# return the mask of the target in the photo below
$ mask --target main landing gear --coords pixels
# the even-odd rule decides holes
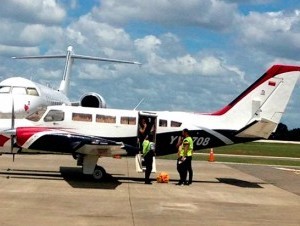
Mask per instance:
[[[106,172],[104,168],[100,166],[96,165],[94,171],[92,175],[93,179],[97,181],[103,181],[106,176]]]
[[[75,157],[73,154],[73,157],[77,160],[77,164],[78,166],[82,166],[83,172],[83,174],[90,175],[91,175],[94,180],[97,181],[102,181],[105,179],[107,175],[105,169],[97,164],[99,157],[100,156],[94,155],[89,155],[77,154]]]

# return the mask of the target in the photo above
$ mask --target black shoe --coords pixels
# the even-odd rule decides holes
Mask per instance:
[[[181,182],[176,183],[175,185],[179,186],[183,186],[183,183]]]
[[[146,181],[145,184],[147,184],[151,185],[153,183],[150,181]]]
[[[191,184],[188,182],[184,182],[185,187],[186,186],[189,186]]]

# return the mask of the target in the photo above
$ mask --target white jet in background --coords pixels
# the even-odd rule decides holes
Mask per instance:
[[[106,104],[104,99],[100,94],[91,92],[83,95],[78,102],[72,104],[68,97],[68,93],[71,69],[74,59],[79,59],[101,61],[116,63],[123,63],[140,65],[139,62],[121,60],[88,56],[74,54],[72,46],[68,46],[66,55],[55,55],[35,56],[13,57],[13,59],[26,59],[65,58],[66,61],[62,79],[58,89],[53,89],[51,88],[22,77],[11,77],[0,82],[0,118],[12,118],[12,108],[14,113],[14,118],[22,118],[36,111],[40,107],[65,104],[66,105],[77,105],[89,107],[105,108]]]

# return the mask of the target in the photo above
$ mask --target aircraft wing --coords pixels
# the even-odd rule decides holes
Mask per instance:
[[[127,146],[120,142],[114,141],[100,137],[94,136],[88,136],[80,134],[72,133],[65,130],[41,127],[18,127],[16,130],[16,141],[17,145],[23,149],[28,150],[35,150],[45,152],[68,153],[73,154],[78,153],[86,155],[108,156],[121,155],[127,155],[128,153]]]

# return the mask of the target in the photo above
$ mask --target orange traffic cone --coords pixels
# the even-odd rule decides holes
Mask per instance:
[[[214,162],[215,161],[213,149],[212,147],[210,150],[210,153],[208,161],[210,162]]]
[[[119,155],[114,155],[113,158],[117,159],[121,159],[121,156]]]

